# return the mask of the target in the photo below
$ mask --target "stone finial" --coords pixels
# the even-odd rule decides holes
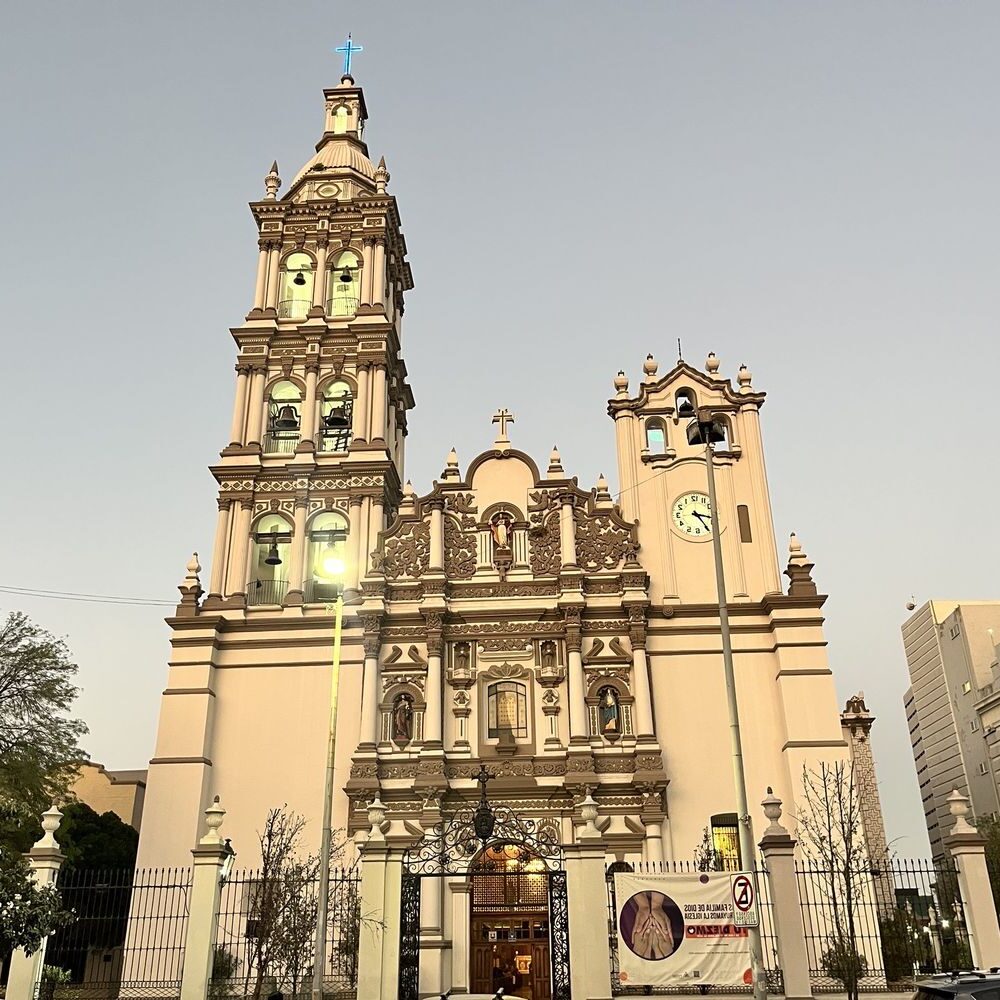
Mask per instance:
[[[618,397],[627,397],[629,385],[629,381],[623,369],[619,370],[613,381],[614,388]]]
[[[384,156],[382,156],[377,167],[375,172],[376,186],[377,193],[384,194],[391,175],[387,169]]]
[[[384,826],[386,822],[386,806],[381,800],[377,792],[375,797],[369,804],[367,811],[367,816],[370,827],[368,840],[384,840]]]
[[[60,825],[63,815],[54,802],[51,807],[42,814],[41,823],[43,833],[40,839],[33,844],[33,849],[48,850],[59,850],[59,845],[54,836]]]
[[[561,459],[560,454],[555,444],[550,454],[547,477],[551,479],[556,479],[563,478],[564,474],[564,470],[561,464]]]
[[[446,466],[442,474],[442,479],[447,480],[460,480],[459,462],[457,453],[454,447],[449,452],[446,461]]]
[[[763,836],[787,836],[789,831],[780,824],[782,813],[782,800],[774,795],[772,787],[768,786],[766,796],[761,803],[765,816],[769,821],[769,825],[765,830]]]
[[[199,574],[202,569],[196,551],[186,565],[186,574],[178,588],[181,598],[177,613],[182,616],[192,616],[197,614],[198,606],[198,601],[203,592],[200,582]]]
[[[651,382],[655,381],[658,370],[658,364],[652,354],[648,354],[643,365],[643,369],[645,376],[644,382]]]
[[[399,511],[408,513],[413,511],[415,499],[415,492],[411,481],[407,480],[403,485]]]
[[[741,364],[738,372],[737,379],[741,393],[748,393],[753,391],[752,386],[752,373],[745,364]]]
[[[706,358],[705,367],[706,371],[713,377],[717,374],[720,366],[720,362],[714,351],[709,353]]]
[[[200,581],[199,574],[202,568],[200,564],[197,552],[194,552],[191,558],[186,565],[186,575],[183,582],[186,587],[196,587],[200,586]]]
[[[817,589],[811,575],[814,564],[809,561],[796,535],[792,532],[789,543],[789,561],[784,574],[790,579],[788,594],[792,596],[813,596],[817,594]]]
[[[278,172],[278,166],[276,161],[274,161],[269,172],[264,179],[266,192],[265,197],[266,200],[275,200],[282,182]]]
[[[612,498],[610,494],[607,481],[602,472],[598,478],[595,489],[595,506],[600,509],[611,509],[613,506]]]
[[[950,836],[977,834],[976,827],[969,823],[966,817],[970,814],[970,799],[955,788],[946,799],[951,815],[955,818],[955,822],[950,832]]]
[[[212,804],[204,811],[206,831],[199,843],[206,846],[222,846],[224,841],[219,832],[227,811],[220,805],[220,797],[216,794]]]
[[[596,824],[596,820],[598,815],[598,806],[588,789],[587,794],[581,804],[581,818],[583,821],[583,827],[579,834],[580,838],[593,838],[601,836]]]

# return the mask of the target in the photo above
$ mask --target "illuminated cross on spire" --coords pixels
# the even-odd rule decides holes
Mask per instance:
[[[363,52],[363,46],[353,44],[350,32],[344,45],[338,47],[333,51],[344,54],[344,66],[343,75],[349,76],[351,72],[351,68],[352,54]]]

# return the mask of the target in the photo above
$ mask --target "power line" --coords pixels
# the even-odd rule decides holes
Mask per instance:
[[[91,603],[97,603],[146,607],[175,607],[177,602],[141,598],[71,592],[52,591],[34,588],[28,588],[0,585],[0,592],[20,596]]]

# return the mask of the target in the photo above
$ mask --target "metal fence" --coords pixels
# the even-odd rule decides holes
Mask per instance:
[[[819,992],[843,992],[845,976],[856,980],[861,991],[908,990],[919,977],[950,969],[971,967],[971,957],[954,862],[893,858],[880,864],[872,863],[847,870],[805,860],[795,863],[812,988]]]
[[[856,981],[861,992],[908,991],[918,978],[937,972],[971,967],[971,957],[955,865],[952,861],[934,863],[928,860],[892,859],[880,865],[870,863],[847,872],[804,860],[796,861],[795,870],[800,897],[802,926],[814,992],[845,992],[845,979]],[[619,978],[617,913],[613,873],[625,870],[654,875],[697,873],[695,862],[667,862],[617,863],[608,867],[608,917],[614,995],[691,993],[691,986],[666,987],[622,986]],[[767,870],[761,861],[755,870],[758,886],[763,957],[769,992],[784,992]],[[724,993],[750,992],[750,988],[703,986],[701,992]]]
[[[63,970],[69,982],[57,982],[45,975],[39,987],[40,1000],[113,1000],[118,997],[155,998],[179,998],[192,871],[185,867],[134,870],[61,870],[56,883],[65,909],[73,912],[74,921],[48,938],[44,965]]]
[[[619,976],[617,909],[614,882],[614,872],[628,871],[638,874],[662,875],[675,874],[698,874],[703,870],[692,861],[615,863],[607,867],[609,945],[613,994],[618,995],[650,995],[691,994],[692,985],[670,987],[622,986]],[[755,869],[758,886],[758,905],[760,910],[763,957],[769,992],[783,993],[783,983],[777,956],[777,940],[774,932],[773,913],[765,871],[762,866]],[[699,992],[752,993],[752,986],[727,988],[701,987]]]
[[[210,998],[245,997],[266,998],[279,990],[287,999],[307,997],[311,992],[319,878],[284,872],[271,876],[260,871],[235,871],[223,888]],[[331,871],[327,929],[327,966],[324,976],[324,996],[332,998],[350,998],[356,995],[359,935],[366,932],[360,905],[360,875],[356,869],[344,868]]]

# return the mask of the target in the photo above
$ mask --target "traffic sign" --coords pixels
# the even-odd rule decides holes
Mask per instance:
[[[734,917],[733,924],[738,927],[757,927],[759,923],[759,914],[756,891],[752,874],[746,873],[736,873],[731,876],[731,889]]]

